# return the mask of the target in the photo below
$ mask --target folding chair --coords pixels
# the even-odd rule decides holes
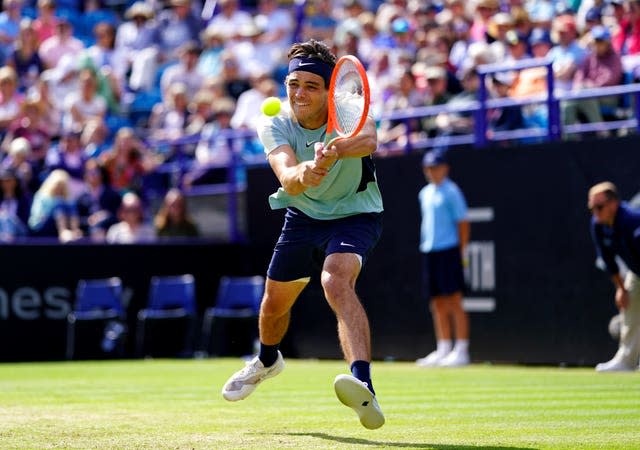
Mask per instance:
[[[254,344],[258,336],[258,321],[260,306],[264,290],[265,280],[263,276],[223,276],[220,281],[214,306],[209,307],[204,311],[202,330],[202,348],[204,352],[212,356],[244,356],[252,353],[254,349]]]
[[[153,276],[150,281],[147,306],[139,311],[137,316],[136,337],[136,354],[140,357],[150,356],[171,357],[187,357],[193,354],[193,339],[197,305],[195,289],[195,278],[191,273],[181,275]]]
[[[66,354],[67,359],[97,359],[124,356],[124,346],[127,334],[126,315],[122,300],[123,287],[120,277],[113,277],[109,278],[89,279],[79,279],[76,289],[76,295],[73,310],[67,317],[67,331]]]

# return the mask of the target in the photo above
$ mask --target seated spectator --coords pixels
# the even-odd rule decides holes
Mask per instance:
[[[22,0],[2,0],[2,11],[0,14],[0,65],[4,65],[8,59],[18,37],[19,33],[21,16]]]
[[[162,64],[177,62],[179,58],[179,51],[182,45],[190,41],[198,41],[200,34],[204,27],[204,24],[200,17],[196,15],[191,0],[169,0],[169,7],[159,12],[157,17],[158,25],[156,32],[155,39],[159,46],[159,52],[158,56]]]
[[[243,92],[238,98],[234,112],[231,121],[231,126],[235,129],[244,129],[257,130],[257,125],[262,116],[262,112],[255,106],[261,104],[267,97],[278,97],[278,87],[275,81],[267,74],[263,72],[257,72],[251,78],[251,88]]]
[[[181,82],[176,82],[169,87],[165,100],[153,106],[149,119],[149,138],[156,140],[174,140],[183,136],[189,121],[188,96],[188,90],[185,84]]]
[[[202,33],[200,38],[203,45],[203,50],[199,56],[196,70],[205,77],[216,77],[220,75],[222,71],[222,59],[221,57],[224,50],[225,40],[223,33],[213,26],[209,24]]]
[[[439,136],[445,137],[441,142],[446,143],[446,136],[468,134],[473,133],[474,127],[474,122],[472,112],[451,112],[449,113],[441,113],[436,116],[435,122],[437,127],[440,131]],[[464,73],[462,79],[463,91],[453,96],[447,103],[447,105],[454,106],[462,106],[477,101],[480,82],[476,68],[469,68]]]
[[[105,121],[108,109],[106,100],[97,94],[98,84],[96,73],[91,69],[81,69],[79,73],[79,91],[70,93],[64,100],[63,121],[63,131],[78,130],[83,130],[82,141],[82,145],[86,147],[98,147],[102,145],[107,137],[108,131]]]
[[[68,55],[72,57],[77,57],[84,49],[84,43],[79,39],[73,36],[73,28],[71,23],[66,19],[61,16],[56,24],[55,34],[41,43],[38,52],[41,59],[44,63],[45,67],[49,69],[54,68],[58,65],[63,56]]]
[[[611,36],[609,30],[603,26],[596,26],[591,31],[591,35],[594,41],[594,47],[586,56],[576,72],[573,81],[573,89],[577,90],[616,85],[621,83],[623,74],[621,58],[613,49],[610,42]],[[563,124],[571,124],[578,123],[581,115],[590,123],[603,122],[603,117],[600,109],[601,105],[616,107],[619,102],[619,96],[601,97],[566,101],[561,103],[561,113]],[[609,134],[603,131],[603,135]]]
[[[447,104],[453,95],[448,89],[447,77],[447,72],[445,68],[438,66],[431,66],[423,69],[423,75],[427,85],[428,99],[424,106],[433,106]],[[435,121],[436,116],[430,116],[423,119],[422,127],[429,137],[434,137],[438,131]],[[418,64],[416,67],[420,67]]]
[[[236,102],[241,93],[251,88],[251,85],[249,79],[241,74],[238,60],[232,52],[226,49],[222,56],[223,67],[221,76],[226,95],[231,96]]]
[[[498,108],[488,111],[488,136],[491,138],[495,132],[521,129],[525,127],[525,122],[521,105],[512,105],[507,107]],[[491,78],[490,89],[490,93],[493,98],[505,98],[510,96],[510,91],[513,82],[513,78],[509,72],[500,72],[494,74]],[[502,141],[503,145],[510,141]]]
[[[31,151],[31,146],[28,140],[23,137],[18,137],[9,142],[6,150],[7,154],[0,164],[0,168],[12,170],[17,176],[21,184],[22,189],[29,194],[33,194],[38,188],[40,184],[40,180],[39,176],[42,168],[32,162]]]
[[[43,96],[46,98],[51,110],[55,112],[56,116],[56,124],[58,132],[61,132],[62,125],[62,118],[65,107],[65,99],[72,94],[77,94],[79,87],[79,64],[78,57],[65,54],[55,68],[45,70],[40,77],[41,82],[38,86],[38,95]]]
[[[219,0],[218,3],[219,9],[219,13],[213,16],[208,25],[209,26],[219,31],[223,35],[226,42],[234,41],[237,38],[238,32],[243,25],[252,22],[252,16],[248,12],[241,9],[238,0]]]
[[[85,163],[88,158],[82,145],[81,140],[82,131],[79,129],[65,131],[57,144],[52,146],[48,152],[45,161],[45,170],[48,172],[58,169],[63,169],[70,175],[70,194],[73,199],[77,199],[83,189],[84,183],[84,171]]]
[[[577,38],[578,34],[575,19],[572,15],[563,15],[554,19],[552,26],[552,35],[555,35],[555,39],[556,44],[548,51],[548,56],[553,62],[553,68],[555,85],[557,93],[568,92],[572,90],[573,79],[576,71],[586,55],[586,50],[578,43]]]
[[[33,28],[36,34],[38,45],[48,38],[54,35],[57,24],[59,20],[56,14],[56,9],[57,9],[55,0],[37,0],[37,15],[33,21]]]
[[[384,104],[384,112],[388,113],[409,108],[424,106],[428,99],[427,92],[417,89],[415,77],[410,69],[404,72],[400,79],[398,84]],[[380,142],[383,144],[394,142],[402,148],[409,142],[414,142],[422,130],[422,124],[419,118],[411,118],[406,120],[402,119],[382,121],[378,130]]]
[[[169,87],[177,83],[182,83],[186,88],[186,92],[187,98],[192,98],[198,90],[202,87],[204,79],[203,75],[197,70],[198,59],[201,53],[201,46],[195,41],[189,41],[181,46],[178,52],[179,60],[177,63],[166,68],[161,77],[160,82],[160,87],[163,100],[169,95]]]
[[[143,143],[135,134],[133,128],[125,127],[117,131],[112,147],[99,155],[99,161],[104,166],[107,171],[111,185],[115,190],[121,194],[132,190],[142,196],[143,180],[144,176],[154,170],[158,165],[160,161]]]
[[[199,229],[189,212],[185,195],[177,188],[172,188],[167,192],[159,209],[154,218],[154,223],[158,237],[163,238],[192,238],[201,236]]]
[[[34,97],[27,97],[20,106],[20,114],[10,125],[2,143],[2,149],[8,151],[11,144],[16,138],[25,138],[30,145],[30,159],[44,162],[44,159],[50,147],[52,137],[45,122],[46,118],[43,116],[46,112],[43,107],[43,102]]]
[[[31,196],[23,191],[21,183],[16,172],[10,168],[0,168],[0,242],[11,242],[17,239],[28,235],[28,229],[27,224],[30,212],[31,204]]]
[[[32,235],[39,237],[47,237],[56,238],[61,242],[69,242],[82,238],[82,232],[79,226],[79,218],[75,201],[71,200],[69,189],[69,176],[63,169],[58,169],[51,172],[44,181],[34,196],[28,223]]]
[[[15,48],[11,51],[7,60],[6,64],[15,69],[18,79],[18,90],[23,93],[27,92],[31,88],[35,85],[42,71],[44,71],[45,67],[38,53],[38,41],[37,36],[32,26],[32,22],[28,19],[23,19],[20,23],[20,29],[18,37],[15,44]]]
[[[82,64],[79,66],[82,68],[86,67],[94,70],[97,76],[98,84],[98,92],[107,101],[110,113],[118,113],[123,90],[125,85],[127,66],[122,53],[115,50],[115,36],[116,30],[115,25],[108,22],[100,22],[95,25],[93,32],[96,38],[96,42],[92,45],[88,47],[81,57]]]
[[[127,192],[123,197],[118,213],[119,222],[109,227],[106,236],[106,242],[112,244],[124,244],[147,243],[155,242],[157,238],[155,229],[153,225],[147,222],[145,212],[144,206],[140,197],[133,192]]]
[[[83,189],[77,200],[77,204],[80,220],[80,226],[84,234],[91,237],[92,241],[99,242],[105,241],[108,228],[118,222],[118,211],[120,207],[122,199],[121,195],[112,188],[109,182],[109,176],[107,171],[94,157],[86,161],[84,167],[84,182]]]
[[[126,21],[122,22],[117,28],[115,42],[115,49],[124,61],[125,66],[125,74],[129,73],[128,78],[128,86],[135,91],[147,91],[152,89],[158,64],[158,47],[155,37],[158,29],[153,19],[155,14],[151,6],[143,1],[136,1],[125,12]]]
[[[17,75],[14,69],[8,66],[4,66],[0,68],[0,137],[5,135],[11,123],[19,116],[22,97],[17,90],[18,86]]]

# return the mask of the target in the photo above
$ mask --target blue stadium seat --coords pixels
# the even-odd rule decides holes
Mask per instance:
[[[126,333],[126,312],[123,305],[123,289],[122,280],[118,277],[109,277],[111,278],[82,279],[78,281],[73,311],[67,316],[67,342],[66,353],[67,359],[92,359],[123,356]]]
[[[195,287],[195,278],[191,273],[181,275],[173,275],[153,276],[150,281],[147,306],[138,312],[136,334],[136,354],[141,357],[150,356],[172,357],[189,356],[193,355],[193,338],[197,305]]]
[[[209,355],[218,356],[241,356],[249,354],[253,351],[254,343],[257,338],[258,320],[261,301],[264,293],[265,278],[256,274],[255,276],[223,276],[220,281],[214,306],[209,307],[204,311],[202,330],[202,350]]]

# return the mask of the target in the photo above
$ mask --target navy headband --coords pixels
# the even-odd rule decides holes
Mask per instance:
[[[334,66],[327,63],[317,58],[301,58],[297,57],[289,60],[288,73],[296,71],[304,71],[313,73],[320,76],[324,79],[326,88],[328,88],[333,70]]]

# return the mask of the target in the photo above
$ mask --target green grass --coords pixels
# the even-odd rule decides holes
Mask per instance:
[[[409,362],[373,363],[374,382],[387,422],[380,430],[368,431],[360,425],[354,412],[342,405],[333,394],[332,381],[336,374],[345,372],[346,362],[335,361],[287,360],[287,368],[281,375],[264,383],[249,399],[234,403],[223,401],[219,390],[229,375],[242,366],[240,359],[214,359],[206,360],[135,360],[127,361],[0,364],[0,448],[97,448],[237,449],[338,448],[468,449],[473,448],[522,449],[640,449],[640,373],[597,374],[590,368],[553,368],[475,365],[459,369],[419,369]]]

